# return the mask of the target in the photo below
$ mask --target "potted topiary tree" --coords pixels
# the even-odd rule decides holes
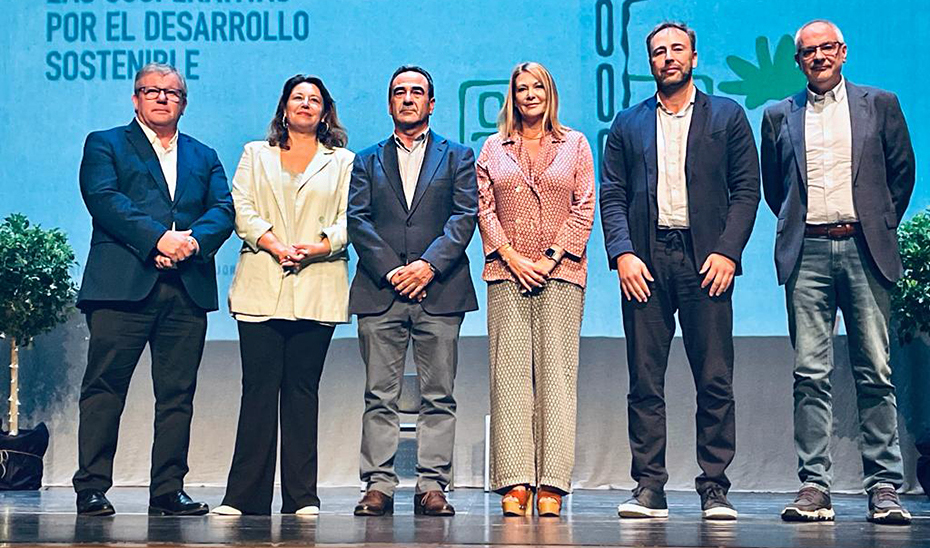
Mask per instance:
[[[930,359],[930,267],[930,209],[919,213],[898,227],[898,238],[904,272],[902,277],[897,283],[892,294],[892,316],[897,338],[897,345],[893,346],[894,378],[899,400],[899,409],[904,417],[909,431],[914,435],[920,456],[917,465],[917,477],[926,494],[930,495],[930,399],[926,396],[930,387],[930,368],[926,367]]]
[[[76,291],[70,272],[75,264],[74,254],[65,234],[59,229],[43,230],[39,225],[32,225],[23,214],[11,214],[0,225],[0,334],[9,341],[10,349],[9,434],[0,431],[0,489],[36,489],[41,485],[42,461],[48,442],[48,431],[43,423],[28,431],[19,429],[19,396],[18,385],[19,351],[37,336],[50,330],[65,320],[71,311]]]

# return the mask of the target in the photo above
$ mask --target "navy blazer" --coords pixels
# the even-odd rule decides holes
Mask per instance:
[[[737,262],[737,274],[741,274],[741,256],[752,230],[760,198],[759,163],[752,131],[743,109],[731,99],[707,95],[697,90],[688,137],[685,168],[691,236],[696,267],[700,268],[710,253],[718,253]],[[653,271],[651,252],[658,221],[656,119],[657,100],[654,96],[618,114],[607,138],[601,170],[600,207],[609,267],[616,270],[616,258],[625,253],[634,253]]]
[[[897,98],[895,94],[875,88],[855,85],[846,80],[846,89],[851,121],[852,153],[853,201],[868,251],[882,275],[890,283],[901,277],[903,269],[897,245],[896,229],[906,210],[915,184],[915,159],[906,123]],[[803,244],[807,211],[807,178],[805,130],[807,90],[802,91],[765,109],[762,124],[762,172],[765,200],[777,219],[775,259],[779,284],[784,284],[795,269]]]
[[[209,311],[218,309],[214,256],[233,229],[234,211],[225,173],[215,151],[183,133],[178,136],[177,182],[174,201],[170,196],[160,164],[154,150],[137,121],[133,120],[129,125],[91,133],[86,140],[80,170],[80,189],[93,223],[91,243],[77,305],[85,309],[93,306],[95,301],[140,301],[150,293],[160,274],[154,263],[158,239],[174,225],[177,230],[191,230],[200,247],[200,254],[178,264],[178,272],[188,294],[197,306]]]
[[[392,270],[421,258],[431,264],[438,272],[427,288],[422,307],[430,314],[454,314],[478,309],[465,251],[475,229],[477,217],[477,188],[474,153],[470,148],[448,140],[430,130],[422,166],[411,205],[408,209],[399,170],[396,146],[393,136],[357,154],[354,162],[348,198],[347,217],[348,236],[359,258],[357,270],[350,289],[349,312],[355,314],[378,314],[387,310],[398,296],[385,276]]]

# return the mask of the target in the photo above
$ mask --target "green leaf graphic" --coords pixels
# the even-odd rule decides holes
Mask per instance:
[[[804,87],[806,80],[794,61],[794,44],[791,36],[783,34],[776,47],[774,56],[770,55],[769,43],[767,37],[761,36],[756,39],[756,49],[757,65],[737,56],[727,56],[726,63],[740,80],[721,82],[718,87],[723,92],[731,95],[744,96],[746,108],[750,110],[757,108],[770,100],[780,100],[793,94]]]

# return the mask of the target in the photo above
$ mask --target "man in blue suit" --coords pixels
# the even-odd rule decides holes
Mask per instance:
[[[193,501],[183,492],[183,479],[186,474],[193,398],[206,332],[206,312],[218,309],[214,255],[233,230],[234,212],[225,174],[215,151],[176,129],[187,102],[186,82],[177,70],[167,65],[148,64],[135,75],[133,100],[136,116],[129,125],[92,133],[87,137],[80,172],[80,190],[93,222],[91,244],[77,305],[85,313],[90,334],[87,364],[80,395],[79,467],[73,478],[79,515],[111,515],[115,510],[104,494],[112,484],[112,471],[120,419],[132,374],[146,344],[150,345],[156,407],[150,490],[149,513],[159,515],[198,515],[208,512],[207,504]]]
[[[833,433],[830,373],[833,367],[833,333],[837,308],[842,309],[849,341],[850,362],[857,389],[864,486],[869,495],[868,519],[885,523],[909,523],[910,515],[900,504],[895,490],[903,484],[903,469],[897,434],[896,400],[889,362],[890,289],[903,272],[897,245],[896,228],[905,213],[915,182],[915,159],[902,111],[894,93],[853,84],[841,77],[847,51],[841,31],[830,21],[816,20],[804,25],[796,34],[796,60],[808,81],[808,88],[766,109],[762,124],[762,172],[766,202],[778,219],[775,254],[778,282],[785,285],[790,337],[795,350],[794,377],[794,427],[802,486],[795,501],[784,509],[782,519],[796,521],[834,519],[829,493],[832,476],[829,442]]]
[[[358,315],[359,343],[366,370],[365,411],[363,415],[360,474],[368,489],[355,509],[355,515],[368,516],[393,513],[393,495],[398,479],[393,467],[399,436],[398,402],[408,343],[412,340],[422,402],[417,423],[418,454],[415,514],[448,516],[455,513],[442,492],[451,482],[456,403],[453,394],[459,331],[465,312],[478,309],[465,251],[474,231],[477,214],[477,187],[474,155],[471,149],[443,138],[429,129],[429,119],[435,104],[433,83],[428,71],[416,66],[402,66],[393,73],[388,89],[388,109],[395,123],[392,136],[356,155],[350,186],[347,213],[348,235],[360,259],[350,292],[350,312]]]
[[[669,514],[663,488],[667,480],[664,381],[677,312],[697,392],[697,460],[703,472],[696,480],[704,519],[736,519],[737,513],[726,497],[730,484],[725,472],[735,453],[735,414],[733,398],[732,281],[740,272],[741,256],[752,229],[760,197],[758,157],[751,129],[743,110],[732,100],[706,95],[696,89],[691,74],[697,63],[695,32],[683,24],[668,22],[658,25],[645,39],[657,94],[618,114],[608,135],[601,171],[600,206],[609,266],[618,271],[623,295],[622,308],[630,381],[628,407],[633,479],[638,483],[632,497],[617,508],[621,518],[665,517]]]

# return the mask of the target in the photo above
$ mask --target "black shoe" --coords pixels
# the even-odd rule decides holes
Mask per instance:
[[[643,487],[637,487],[633,492],[633,496],[618,506],[618,515],[622,518],[664,518],[668,517],[668,507],[664,491],[658,491]]]
[[[717,484],[713,484],[700,493],[702,504],[702,515],[703,519],[714,520],[736,520],[738,516],[738,512],[728,500],[725,489],[721,486]]]
[[[77,492],[77,514],[85,516],[109,516],[115,514],[115,509],[105,495],[103,491],[95,489],[86,489]]]
[[[375,489],[369,489],[356,506],[354,512],[354,516],[381,516],[393,514],[393,498]]]
[[[204,515],[209,512],[209,508],[206,503],[193,501],[183,490],[180,490],[166,494],[151,498],[149,503],[148,514],[160,516],[195,516]]]
[[[833,521],[835,516],[829,493],[821,489],[808,485],[800,489],[794,502],[786,506],[781,514],[781,518],[785,521],[803,522],[810,521]]]
[[[869,498],[868,521],[876,523],[898,525],[908,525],[911,521],[911,514],[901,506],[894,486],[887,484],[879,484],[869,491]]]

